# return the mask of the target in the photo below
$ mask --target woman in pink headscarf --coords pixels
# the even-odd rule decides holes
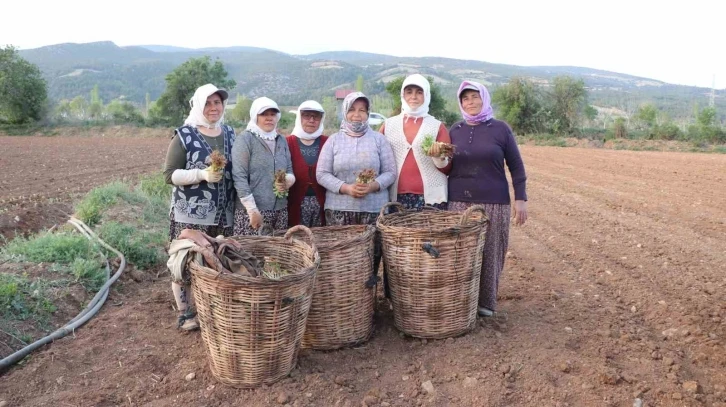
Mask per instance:
[[[464,120],[453,125],[449,132],[455,151],[448,183],[448,194],[449,210],[462,211],[475,204],[483,205],[490,221],[486,235],[479,298],[479,315],[487,317],[493,315],[496,309],[499,280],[503,268],[508,245],[511,210],[511,203],[505,169],[505,162],[511,175],[515,198],[513,218],[515,225],[523,225],[527,219],[526,172],[513,132],[507,123],[494,119],[490,96],[487,90],[482,84],[471,81],[463,81],[459,88],[458,95],[460,109]]]

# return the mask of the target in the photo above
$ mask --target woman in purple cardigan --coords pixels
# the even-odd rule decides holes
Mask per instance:
[[[515,225],[523,225],[527,219],[526,175],[524,166],[513,132],[507,123],[494,119],[490,96],[487,90],[482,84],[471,81],[463,81],[458,91],[459,104],[464,120],[453,125],[450,130],[451,141],[456,147],[448,182],[448,192],[449,210],[462,211],[475,204],[482,204],[490,221],[485,240],[480,283],[478,314],[482,316],[491,316],[495,313],[499,279],[504,265],[508,244],[511,209],[509,186],[505,172],[505,162],[510,172],[515,193],[514,218]]]

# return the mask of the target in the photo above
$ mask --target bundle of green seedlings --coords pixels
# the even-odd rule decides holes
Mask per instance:
[[[435,143],[439,148],[440,156],[443,157],[447,157],[451,158],[454,154],[454,145],[452,144],[440,142],[435,141],[435,137],[432,135],[425,135],[421,145],[424,154],[431,156],[430,151]]]
[[[275,172],[274,176],[273,189],[274,193],[277,198],[283,198],[288,196],[288,191],[283,189],[284,190],[279,190],[277,186],[279,182],[283,184],[286,182],[286,174],[285,170],[280,169]]]
[[[265,256],[264,259],[264,263],[262,275],[264,277],[271,280],[280,280],[284,276],[291,274],[291,273],[283,268],[278,261],[271,257]]]

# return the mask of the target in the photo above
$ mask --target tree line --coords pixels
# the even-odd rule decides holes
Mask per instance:
[[[513,77],[508,83],[490,89],[496,117],[509,123],[518,135],[549,134],[559,136],[601,136],[674,140],[687,140],[714,143],[726,143],[726,132],[714,107],[694,107],[691,122],[676,123],[651,103],[641,105],[635,111],[612,115],[589,103],[587,89],[583,80],[567,76],[559,76],[546,83],[535,82],[524,77]],[[0,123],[21,124],[41,121],[52,124],[75,123],[106,123],[154,126],[179,126],[189,112],[189,101],[196,88],[206,83],[212,83],[221,88],[232,89],[238,84],[229,76],[224,64],[207,56],[187,60],[167,75],[165,90],[157,100],[151,101],[148,92],[143,105],[118,98],[104,104],[97,84],[88,94],[53,102],[48,99],[47,86],[38,67],[22,58],[14,47],[9,46],[0,50]],[[380,81],[366,83],[360,74],[355,82],[355,88],[365,92],[371,98],[374,110],[390,116],[400,113],[400,90],[404,75],[385,84]],[[430,76],[431,88],[430,113],[449,126],[461,119],[455,96],[446,97],[443,90]],[[235,104],[226,114],[227,121],[234,126],[245,125],[249,119],[250,98],[239,94],[230,102]],[[336,99],[320,92],[322,96],[319,100],[326,109],[326,127],[331,130],[337,128]],[[283,112],[279,128],[291,128],[295,118],[291,113]]]

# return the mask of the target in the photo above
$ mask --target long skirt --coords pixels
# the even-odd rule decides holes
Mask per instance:
[[[396,200],[404,206],[404,208],[408,210],[419,211],[423,210],[424,207],[430,207],[442,210],[447,210],[447,203],[445,202],[437,204],[429,205],[425,203],[424,199],[424,195],[416,194],[410,194],[398,194]]]
[[[489,222],[484,245],[479,294],[479,306],[496,311],[498,286],[503,269],[508,245],[511,211],[511,206],[507,204],[483,204]],[[476,203],[453,201],[449,203],[449,210],[458,212],[462,212]]]
[[[314,227],[320,227],[322,224],[322,220],[320,214],[321,210],[320,204],[316,196],[305,196],[301,205],[301,224],[309,228]]]
[[[261,228],[263,231],[267,230],[271,235],[273,231],[285,230],[288,226],[288,214],[287,207],[279,210],[264,210],[260,211],[263,224]],[[250,218],[245,209],[241,208],[235,209],[234,232],[234,236],[242,236],[257,235],[260,231],[257,229],[253,229],[250,225]]]

